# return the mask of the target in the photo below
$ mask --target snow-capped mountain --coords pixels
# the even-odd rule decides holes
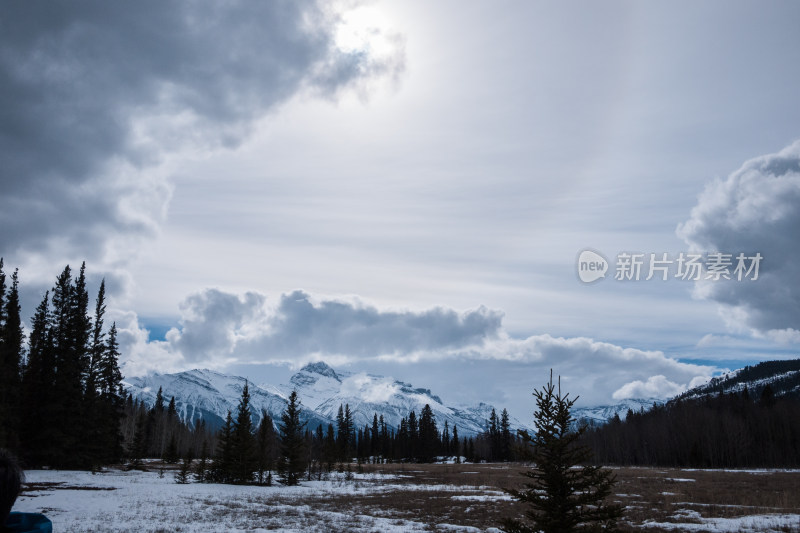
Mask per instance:
[[[253,421],[259,423],[262,408],[277,422],[286,406],[289,394],[295,389],[301,402],[302,418],[312,430],[321,425],[334,424],[340,405],[349,405],[355,428],[361,428],[372,424],[374,415],[382,416],[389,428],[398,429],[401,419],[414,410],[418,415],[426,404],[430,405],[440,429],[444,428],[445,420],[451,429],[456,425],[461,436],[473,435],[485,430],[493,407],[484,403],[473,406],[448,406],[428,389],[418,388],[394,378],[363,373],[336,371],[323,362],[308,364],[290,378],[289,383],[278,386],[249,384]],[[124,386],[134,397],[152,406],[160,386],[166,403],[174,396],[178,412],[182,419],[191,423],[201,418],[211,427],[220,427],[229,409],[234,415],[246,381],[244,377],[230,376],[210,370],[192,370],[173,374],[161,374],[125,380]],[[512,430],[526,427],[515,418],[509,417]],[[498,417],[502,409],[496,409]]]
[[[585,422],[591,425],[597,425],[604,424],[616,415],[619,415],[620,419],[624,420],[629,410],[636,412],[642,410],[646,411],[653,407],[654,403],[660,405],[665,401],[658,399],[627,399],[614,404],[590,407],[576,408],[571,412],[577,423]]]
[[[419,388],[394,378],[363,373],[338,372],[323,362],[308,364],[292,377],[289,384],[283,387],[284,394],[296,389],[304,405],[315,410],[323,417],[335,420],[340,405],[349,405],[356,428],[372,424],[374,415],[382,416],[389,427],[398,428],[402,417],[407,417],[412,409],[418,414],[426,404],[430,406],[436,418],[437,424],[441,430],[446,420],[451,429],[456,424],[460,435],[476,434],[484,431],[491,412],[492,406],[481,403],[476,406],[446,406],[438,396],[433,394],[429,389]],[[517,420],[510,416],[510,424],[513,429],[525,427]]]
[[[142,401],[151,407],[155,402],[157,392],[161,387],[165,405],[171,397],[175,398],[176,408],[181,419],[192,424],[199,419],[203,419],[209,427],[216,428],[223,424],[228,411],[235,415],[246,381],[244,377],[231,376],[210,370],[196,369],[173,374],[156,374],[144,377],[136,377],[125,380],[122,384],[133,397]],[[288,402],[288,396],[278,389],[270,386],[256,386],[249,382],[248,386],[251,399],[251,410],[254,423],[260,422],[262,409],[268,413],[274,421],[278,421]],[[306,409],[301,412],[301,419],[313,428],[320,424],[326,425],[332,421],[320,416],[315,411]]]

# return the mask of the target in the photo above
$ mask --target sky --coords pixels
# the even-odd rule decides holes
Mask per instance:
[[[120,331],[123,373],[128,376],[206,367],[278,384],[307,362],[323,360],[338,369],[389,375],[432,390],[449,403],[494,402],[524,421],[533,410],[531,391],[545,383],[551,368],[583,406],[630,398],[667,398],[727,370],[764,360],[796,358],[800,347],[800,175],[800,36],[795,27],[800,8],[795,2],[353,2],[112,3],[91,1],[79,3],[4,3],[0,12],[0,253],[8,270],[19,267],[26,318],[64,267],[86,261],[91,289],[106,279],[108,314]],[[605,276],[586,284],[579,274],[579,255],[587,249],[605,262]],[[698,279],[679,275],[679,258],[695,254],[705,266]],[[722,268],[733,278],[715,280],[709,265],[714,253],[731,254]],[[644,258],[640,279],[623,267],[626,255]],[[668,273],[647,279],[653,258],[667,261]],[[738,254],[751,269],[737,280]]]

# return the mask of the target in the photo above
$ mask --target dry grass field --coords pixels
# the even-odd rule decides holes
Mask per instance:
[[[615,500],[626,507],[622,529],[626,531],[660,531],[694,529],[701,531],[729,530],[737,531],[750,523],[742,518],[750,516],[784,515],[783,519],[766,517],[754,521],[753,530],[758,531],[756,523],[767,524],[772,520],[776,531],[800,531],[800,472],[751,470],[734,471],[645,468],[614,468],[617,479]],[[519,486],[525,479],[520,474],[526,466],[517,464],[393,465],[363,465],[364,471],[398,474],[409,489],[385,494],[366,494],[362,497],[349,497],[323,504],[358,509],[362,512],[401,517],[430,524],[453,523],[484,529],[497,525],[502,517],[523,514],[525,506],[509,499],[501,488]],[[424,486],[443,486],[453,486],[453,491],[439,489],[425,490]],[[659,527],[658,523],[675,523]],[[723,519],[714,522],[702,519]]]

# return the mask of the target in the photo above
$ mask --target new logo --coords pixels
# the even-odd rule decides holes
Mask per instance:
[[[604,278],[609,266],[608,261],[600,254],[592,250],[584,250],[578,255],[577,266],[577,271],[579,279],[585,283],[590,283],[602,278]]]

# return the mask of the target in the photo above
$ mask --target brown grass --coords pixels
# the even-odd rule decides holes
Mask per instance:
[[[617,479],[614,500],[626,506],[625,517],[621,526],[624,531],[640,531],[645,521],[668,522],[691,522],[690,518],[677,519],[673,516],[681,510],[697,511],[702,517],[733,517],[762,514],[800,514],[800,472],[780,472],[705,471],[651,468],[614,468]],[[390,465],[363,465],[364,472],[378,472],[403,476],[393,482],[409,486],[408,490],[400,489],[389,493],[327,498],[324,505],[331,510],[347,509],[365,514],[406,518],[433,526],[443,522],[483,528],[497,527],[502,518],[508,516],[521,517],[525,511],[524,504],[495,498],[504,487],[519,487],[526,479],[520,474],[527,466],[518,464],[478,464],[444,465],[394,464]],[[452,497],[474,497],[488,493],[492,499],[488,501],[456,499]],[[447,485],[447,489],[424,490],[423,485]],[[322,502],[304,502],[313,505],[323,505]],[[647,531],[666,531],[649,527]],[[787,531],[800,531],[799,527]]]

